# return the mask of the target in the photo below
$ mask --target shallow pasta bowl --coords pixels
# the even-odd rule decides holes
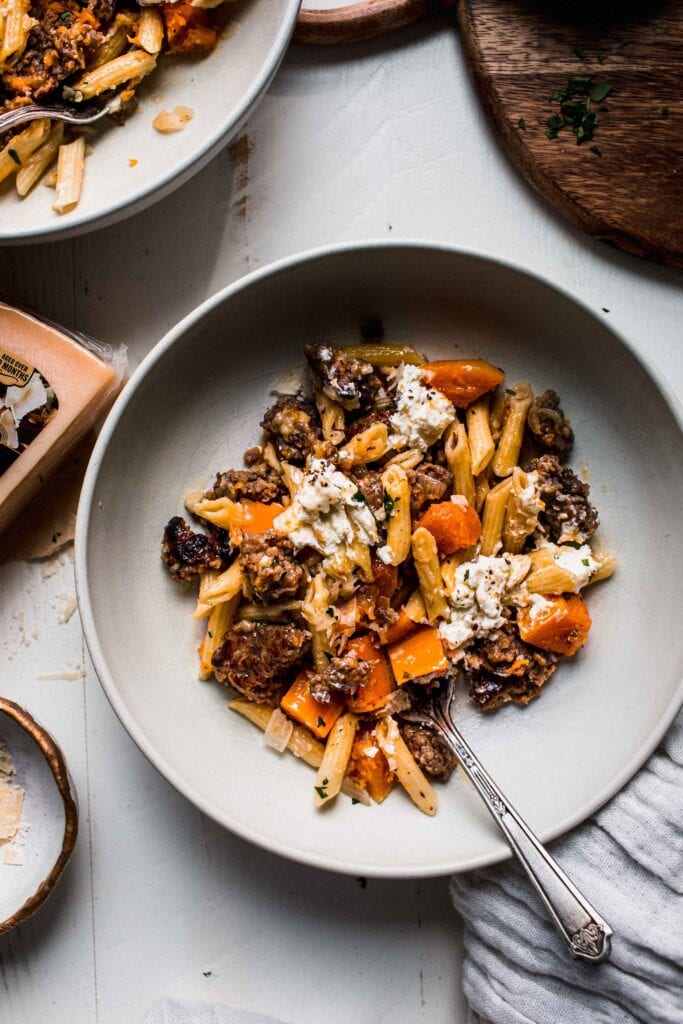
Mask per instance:
[[[314,809],[312,770],[294,759],[263,748],[258,730],[226,710],[226,691],[216,684],[198,682],[192,595],[172,584],[159,557],[160,534],[169,516],[181,513],[184,494],[207,484],[216,470],[241,465],[242,452],[260,437],[258,424],[282,375],[303,364],[302,346],[308,342],[354,343],[367,319],[381,317],[389,341],[414,344],[434,358],[479,356],[507,369],[509,381],[529,380],[535,389],[555,387],[578,435],[574,466],[587,467],[601,517],[603,546],[619,553],[619,572],[588,595],[594,630],[584,651],[560,667],[539,700],[524,708],[508,707],[485,718],[460,690],[456,716],[472,746],[535,831],[546,841],[576,824],[618,790],[655,747],[680,702],[682,670],[678,630],[678,586],[683,560],[676,518],[683,496],[683,441],[679,411],[667,388],[624,339],[570,295],[515,266],[443,246],[379,242],[313,252],[260,270],[213,297],[170,332],[147,357],[116,404],[101,434],[85,482],[77,530],[77,571],[81,613],[90,652],[107,695],[126,728],[155,766],[198,807],[223,825],[266,848],[312,865],[358,874],[384,876],[434,875],[488,864],[508,855],[473,790],[459,774],[438,791],[440,808],[435,818],[422,817],[399,791],[381,807],[366,808],[343,799],[322,815]]]
[[[139,211],[168,194],[200,170],[241,127],[267,89],[286,51],[296,20],[300,0],[237,0],[224,8],[231,21],[213,53],[202,59],[162,57],[157,68],[145,79],[139,90],[140,108],[120,127],[110,123],[94,135],[91,154],[86,159],[83,190],[78,207],[63,215],[52,211],[55,193],[38,183],[25,199],[19,199],[13,186],[6,182],[0,189],[0,244],[33,242],[76,235],[114,222]],[[159,110],[172,111],[176,106],[190,107],[195,113],[182,132],[161,135],[151,124]]]

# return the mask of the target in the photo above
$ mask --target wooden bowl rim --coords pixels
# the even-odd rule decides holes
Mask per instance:
[[[71,780],[63,753],[49,732],[37,722],[28,711],[9,699],[0,697],[0,711],[12,719],[34,740],[47,762],[55,781],[63,802],[65,814],[65,825],[61,851],[50,872],[34,892],[15,913],[0,923],[0,935],[12,929],[26,920],[42,906],[57,884],[73,852],[78,832],[78,810],[75,789]]]
[[[359,2],[338,8],[326,9],[300,8],[294,35],[295,41],[316,45],[329,45],[361,41],[394,31],[444,7],[452,6],[453,0],[359,0]]]

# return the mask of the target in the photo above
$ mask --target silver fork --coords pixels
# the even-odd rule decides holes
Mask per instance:
[[[0,114],[0,134],[26,123],[43,118],[65,122],[74,125],[90,125],[119,110],[121,106],[121,98],[116,94],[104,103],[91,103],[79,108],[63,105],[47,105],[33,104],[22,107]]]
[[[572,957],[592,963],[600,962],[609,956],[612,930],[569,879],[500,790],[471,749],[452,720],[450,709],[453,698],[454,683],[451,679],[419,709],[403,712],[400,717],[412,722],[433,727],[449,746],[478,792],[547,908],[556,927]]]

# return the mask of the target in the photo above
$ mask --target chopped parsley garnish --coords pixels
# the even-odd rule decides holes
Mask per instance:
[[[661,116],[665,118],[669,116],[670,110],[668,106],[664,106],[661,110]]]
[[[322,717],[318,716],[317,721],[317,728],[321,728],[325,727],[326,723],[324,719]]]
[[[471,570],[467,569],[464,574],[464,580],[466,581],[469,579],[470,575],[470,571]]]
[[[573,51],[576,56],[579,60],[585,60],[585,52],[581,46],[576,46]]]
[[[410,673],[406,671],[404,671],[403,674],[403,680],[409,680],[411,677]]]
[[[590,563],[589,559],[587,558],[583,558],[582,560],[582,564],[587,567],[589,567]]]
[[[326,799],[328,794],[326,788],[329,784],[329,781],[326,777],[322,782],[322,786],[315,786],[314,788],[321,800],[322,799]]]
[[[213,638],[213,635],[211,631],[209,630],[207,630],[207,634],[209,638]]]
[[[326,614],[330,617],[334,618],[335,616],[335,612],[333,607],[328,607],[326,610]]]
[[[361,803],[359,802],[361,801],[356,798],[352,798],[351,801],[352,805],[355,805]]]
[[[518,121],[518,127],[522,130],[526,130],[526,122],[524,118],[520,117]]]
[[[63,11],[60,15],[58,20],[62,22],[67,22],[70,20],[71,16],[71,12],[69,11]]]
[[[398,504],[398,499],[394,499],[390,496],[386,490],[384,490],[384,504],[385,512],[387,517],[392,517],[396,504]]]
[[[352,500],[356,502],[362,503],[366,503],[366,499],[361,491],[356,491],[352,496]]]
[[[599,157],[602,157],[602,150],[596,145],[592,145],[589,150]]]
[[[19,155],[15,149],[12,148],[8,150],[8,154],[10,157],[18,166],[22,166],[22,161]]]
[[[568,79],[564,92],[556,92],[549,97],[550,101],[560,103],[560,112],[552,115],[546,122],[546,134],[549,139],[556,139],[561,131],[568,128],[576,137],[578,145],[586,141],[592,140],[597,123],[597,115],[591,108],[591,103],[601,104],[613,89],[612,83],[606,81],[595,83],[593,74],[588,76],[574,76]],[[600,151],[596,155],[603,155]]]

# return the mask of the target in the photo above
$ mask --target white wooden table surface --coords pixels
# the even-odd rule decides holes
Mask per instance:
[[[66,555],[53,576],[38,565],[17,563],[0,571],[0,692],[24,704],[55,732],[69,759],[81,800],[81,834],[73,861],[52,901],[33,920],[0,941],[0,1019],[12,1024],[136,1024],[154,999],[163,995],[221,1001],[272,1014],[298,1024],[463,1023],[465,1011],[460,981],[461,926],[449,903],[446,880],[367,883],[300,868],[248,846],[210,823],[157,775],[123,732],[88,665],[77,615],[60,625],[58,609],[74,588],[72,563]],[[631,334],[663,370],[679,395],[683,392],[680,275],[597,245],[560,218],[526,186],[503,156],[481,116],[453,26],[445,20],[418,25],[393,38],[342,50],[291,49],[271,91],[247,126],[249,162],[240,165],[226,151],[180,191],[136,218],[72,242],[0,251],[1,289],[56,319],[112,343],[127,342],[134,366],[171,325],[214,291],[246,272],[281,256],[323,243],[371,237],[409,237],[450,241],[516,259],[569,287]],[[63,670],[78,674],[76,679],[38,679]]]

